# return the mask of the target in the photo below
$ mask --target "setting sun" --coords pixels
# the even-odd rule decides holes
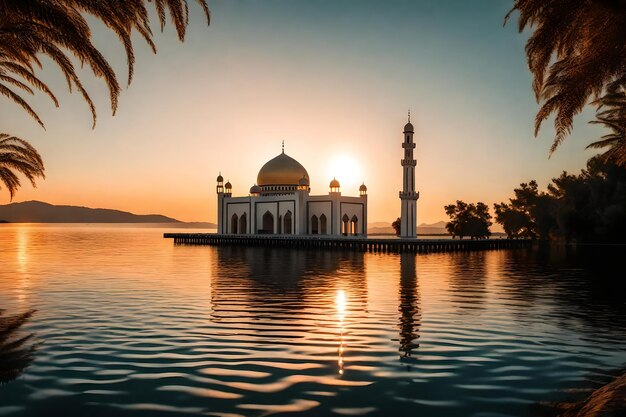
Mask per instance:
[[[356,189],[364,180],[362,176],[360,167],[352,157],[345,155],[337,155],[331,159],[327,172],[329,179],[335,178],[340,182],[342,190],[347,192]]]

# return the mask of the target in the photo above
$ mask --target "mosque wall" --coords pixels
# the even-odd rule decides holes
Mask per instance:
[[[253,209],[255,213],[256,227],[255,233],[294,234],[295,232],[296,206],[296,202],[295,198],[284,198],[287,196],[279,196],[275,197],[260,197],[253,202]]]
[[[249,196],[233,197],[231,182],[223,183],[221,172],[217,179],[218,209],[218,233],[229,234],[272,234],[295,235],[365,235],[367,231],[367,189],[363,184],[359,189],[360,197],[341,196],[339,183],[335,178],[329,183],[330,192],[325,195],[310,195],[310,183],[307,171],[299,162],[285,154],[283,150],[281,154],[267,162],[261,169],[257,177],[257,183],[251,186]]]

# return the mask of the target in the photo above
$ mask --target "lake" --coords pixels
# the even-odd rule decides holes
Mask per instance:
[[[565,247],[422,255],[287,250],[267,248],[176,246],[161,235],[174,230],[162,227],[0,224],[0,307],[3,317],[37,309],[15,337],[33,335],[29,342],[35,346],[34,360],[15,381],[0,385],[0,416],[265,416],[269,415],[366,416],[398,415],[459,417],[532,416],[540,403],[578,399],[626,363],[626,303],[609,266],[623,258],[624,247]]]

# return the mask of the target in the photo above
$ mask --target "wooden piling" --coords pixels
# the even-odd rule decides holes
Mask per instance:
[[[164,238],[172,238],[175,245],[195,245],[224,246],[228,245],[245,246],[293,247],[317,250],[322,249],[346,250],[379,253],[418,253],[422,254],[431,253],[465,251],[492,250],[515,248],[526,248],[532,245],[532,240],[490,239],[477,240],[409,239],[346,237],[323,236],[249,235],[220,235],[213,233],[165,233]]]

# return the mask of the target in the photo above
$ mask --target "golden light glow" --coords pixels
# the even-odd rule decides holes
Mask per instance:
[[[330,160],[327,172],[329,179],[335,178],[340,182],[343,193],[344,189],[347,194],[353,194],[355,189],[357,189],[363,180],[360,168],[355,159],[347,155],[337,155]]]
[[[339,336],[338,361],[338,373],[342,376],[344,373],[344,361],[343,357],[344,351],[344,343],[345,345],[344,337],[345,331],[344,322],[346,307],[346,296],[345,291],[341,289],[337,291],[336,300],[336,305],[338,321],[339,331],[340,335]]]
[[[20,227],[17,231],[17,245],[16,258],[18,270],[17,284],[17,299],[20,304],[25,302],[31,285],[29,277],[27,273],[29,262],[28,250],[29,246],[29,233],[30,231],[28,226],[24,227]]]

